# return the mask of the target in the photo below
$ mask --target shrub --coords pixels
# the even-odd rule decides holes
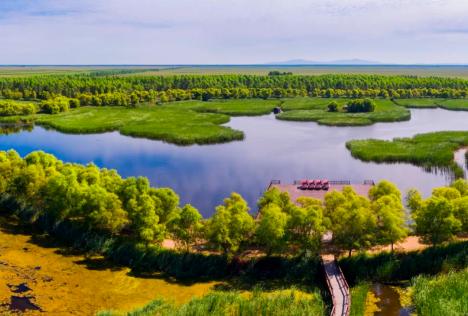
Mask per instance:
[[[338,110],[339,105],[338,104],[336,101],[332,101],[332,102],[328,104],[328,111],[331,112],[337,112]]]
[[[24,115],[28,115],[33,114],[37,112],[37,108],[35,104],[15,101],[9,100],[0,100],[0,116],[5,116]]]
[[[341,259],[339,263],[349,283],[355,284],[361,281],[387,281],[408,280],[420,274],[434,275],[442,271],[448,271],[454,269],[462,269],[466,267],[468,263],[468,242],[465,241],[448,244],[449,245],[428,248],[422,251],[417,251],[405,253],[390,253],[386,252],[374,255],[363,254]]]
[[[40,104],[41,109],[44,113],[51,114],[56,114],[62,112],[68,111],[70,107],[70,99],[66,97],[57,97],[55,98],[46,100],[41,102],[41,106]]]
[[[361,113],[374,112],[375,108],[375,102],[369,99],[358,99],[356,100],[352,100],[347,103],[346,110],[349,113]]]

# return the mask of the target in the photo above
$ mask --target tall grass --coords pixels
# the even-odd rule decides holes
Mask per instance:
[[[468,132],[463,131],[457,132],[439,132],[419,134],[411,138],[396,138],[391,141],[372,139],[347,141],[346,146],[354,157],[364,161],[383,162],[406,162],[425,167],[447,167],[453,170],[456,176],[459,177],[463,175],[463,171],[454,161],[454,151],[461,147],[468,145]]]
[[[251,295],[234,292],[213,292],[201,298],[194,298],[189,302],[181,306],[177,306],[160,299],[153,301],[141,309],[126,313],[122,313],[110,311],[99,312],[97,316],[112,316],[116,315],[137,316],[151,316],[155,315],[162,316],[199,316],[212,315],[216,316],[233,315],[243,315],[247,316],[268,315],[325,315],[326,310],[325,305],[317,292],[310,294],[301,293],[294,291],[267,293],[256,291]]]
[[[349,283],[354,284],[364,281],[389,281],[408,280],[421,274],[434,275],[441,272],[447,272],[451,270],[464,269],[468,264],[468,241],[457,242],[442,246],[428,248],[422,251],[417,251],[405,253],[396,253],[392,254],[387,252],[373,255],[363,254],[341,259],[339,263]]]
[[[365,314],[366,306],[366,302],[368,293],[370,290],[370,284],[368,283],[362,283],[355,286],[351,289],[351,301],[350,316],[362,316]]]
[[[464,316],[468,315],[468,268],[459,272],[451,272],[445,275],[440,275],[433,278],[421,276],[414,279],[414,288],[413,301],[418,315],[433,316]]]

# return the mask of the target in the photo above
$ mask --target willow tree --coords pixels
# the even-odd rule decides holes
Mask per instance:
[[[404,239],[408,234],[408,229],[405,223],[406,217],[404,207],[402,202],[401,193],[397,187],[392,183],[388,181],[381,181],[369,191],[369,195],[371,202],[371,207],[376,217],[376,224],[377,226],[376,237],[379,244],[391,244],[391,251],[393,252],[395,243]]]
[[[333,235],[333,240],[334,244],[343,249],[347,250],[350,257],[352,250],[366,249],[374,244],[375,240],[376,218],[375,214],[371,211],[370,201],[366,197],[360,196],[349,186],[345,186],[342,192],[334,191],[327,193],[325,197],[325,216],[329,219],[330,230]]]
[[[250,239],[250,238],[253,233],[255,225],[253,217],[249,213],[249,208],[246,201],[237,193],[232,193],[230,197],[225,199],[223,205],[219,205],[216,209],[215,213],[208,222],[207,233],[208,240],[217,248],[223,250],[224,254],[231,256],[235,255],[238,251],[242,243]]]

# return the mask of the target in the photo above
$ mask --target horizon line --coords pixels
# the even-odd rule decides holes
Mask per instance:
[[[345,66],[357,66],[361,67],[384,66],[468,66],[468,63],[407,63],[384,63],[348,64],[324,63],[310,64],[306,63],[302,64],[267,63],[253,63],[225,64],[221,63],[209,64],[189,64],[146,64],[129,64],[123,63],[121,64],[0,64],[0,67],[75,67],[98,66],[103,66],[107,67],[112,66],[122,66],[129,67],[127,66],[148,67],[189,67],[187,66],[196,67],[208,66],[209,67],[224,66],[237,67],[235,66],[274,67],[298,67],[311,66],[315,67],[334,66],[338,67]]]

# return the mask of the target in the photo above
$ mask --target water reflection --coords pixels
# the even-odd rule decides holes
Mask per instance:
[[[24,131],[30,132],[33,130],[34,126],[31,124],[9,124],[4,123],[0,124],[0,135],[7,135],[19,133],[19,132]]]
[[[465,178],[467,178],[468,176],[468,148],[462,148],[455,152],[454,159],[457,164],[463,169]]]
[[[398,290],[400,288],[379,283],[374,283],[372,290],[375,295],[379,300],[377,303],[378,311],[375,312],[374,315],[379,316],[410,316],[412,311],[411,307],[406,306],[402,306],[402,297],[404,289],[402,287],[399,292]]]
[[[36,126],[32,131],[0,136],[0,150],[16,149],[22,156],[34,150],[42,150],[52,153],[63,160],[81,163],[95,162],[98,166],[117,169],[123,176],[147,176],[155,186],[169,186],[178,192],[183,203],[193,203],[205,215],[211,215],[214,207],[233,191],[240,192],[254,209],[257,198],[273,178],[289,181],[306,177],[315,178],[344,179],[355,181],[388,179],[395,182],[403,191],[415,186],[428,195],[434,187],[447,184],[450,180],[448,174],[437,172],[427,172],[421,168],[407,164],[386,164],[366,163],[352,158],[344,143],[350,139],[408,137],[418,133],[445,130],[464,130],[468,121],[468,112],[452,112],[439,109],[429,110],[412,110],[412,120],[408,122],[390,123],[381,123],[365,127],[330,127],[309,123],[279,121],[272,116],[233,118],[228,126],[245,131],[246,141],[215,145],[181,147],[157,141],[122,136],[118,132],[90,135],[70,135]]]

